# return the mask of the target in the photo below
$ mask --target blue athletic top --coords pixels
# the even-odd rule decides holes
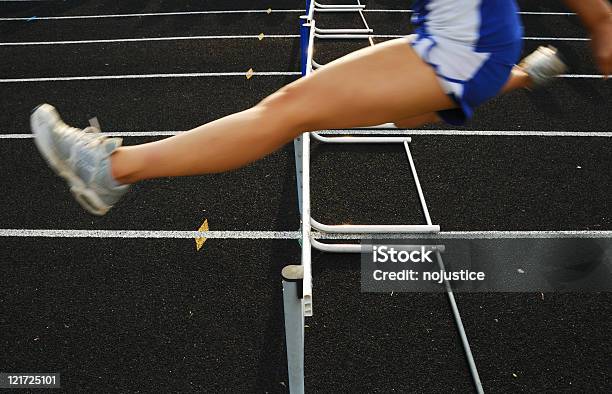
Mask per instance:
[[[413,6],[414,13],[411,20],[416,29],[416,33],[420,36],[426,36],[431,35],[456,41],[472,46],[476,52],[493,52],[508,45],[513,45],[522,38],[522,27],[518,13],[518,8],[514,0],[415,0]]]

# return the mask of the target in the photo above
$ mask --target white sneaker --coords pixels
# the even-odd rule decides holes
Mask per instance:
[[[547,85],[552,81],[554,77],[565,72],[568,67],[562,59],[557,49],[551,46],[546,47],[540,46],[532,53],[523,59],[519,65],[529,76],[533,83],[533,87],[539,87]]]
[[[120,185],[112,178],[110,164],[110,156],[122,143],[121,138],[109,138],[99,134],[99,130],[92,128],[81,129],[70,127],[63,122],[55,108],[48,104],[42,104],[33,111],[31,117],[31,127],[36,145],[42,155],[54,172],[66,180],[75,198],[86,210],[95,215],[103,215],[129,190],[129,185]]]

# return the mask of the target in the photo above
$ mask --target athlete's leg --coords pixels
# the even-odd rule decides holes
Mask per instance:
[[[512,69],[510,77],[500,92],[500,94],[510,93],[511,91],[523,88],[528,88],[532,87],[533,82],[528,74],[519,66],[516,66]]]
[[[501,95],[518,89],[531,87],[532,83],[531,79],[527,73],[519,66],[515,66],[512,70],[510,77],[500,92]],[[436,113],[430,113],[395,121],[394,124],[399,128],[414,128],[422,126],[426,124],[431,124],[440,122],[441,120]]]
[[[305,131],[333,128],[345,128],[375,125],[393,120],[411,117],[453,107],[454,103],[443,91],[431,67],[425,64],[412,49],[406,39],[396,39],[357,51],[332,62],[307,77],[291,83],[265,99],[253,108],[231,115],[170,138],[146,144],[119,148],[111,157],[112,174],[119,183],[133,183],[142,179],[221,172],[243,166],[264,156],[279,148]]]
[[[523,59],[520,64],[512,69],[509,79],[502,88],[499,94],[507,93],[517,89],[538,87],[550,83],[555,76],[566,71],[567,66],[560,56],[556,48],[550,46],[548,47],[539,47],[532,53]],[[415,128],[426,124],[436,123],[441,120],[434,112],[396,121],[394,122],[397,126],[403,128]]]
[[[442,121],[437,114],[433,112],[431,113],[425,114],[414,117],[402,119],[398,121],[393,122],[397,128],[404,128],[408,129],[415,128],[428,124],[432,124],[437,123]]]

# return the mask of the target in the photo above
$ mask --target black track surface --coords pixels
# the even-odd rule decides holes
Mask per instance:
[[[299,244],[286,240],[209,240],[198,253],[192,240],[145,240],[1,238],[0,257],[0,371],[59,371],[64,392],[287,392],[280,268],[299,261]],[[413,138],[412,149],[432,218],[446,230],[612,230],[610,138],[420,136]],[[361,294],[358,257],[313,254],[315,315],[306,321],[306,390],[312,392],[471,392],[473,388],[448,304],[443,294]],[[0,228],[176,230],[196,230],[205,218],[213,230],[297,230],[299,226],[292,145],[246,168],[225,174],[143,182],[105,218],[86,215],[38,156],[31,139],[1,139]],[[456,297],[486,392],[608,392],[612,390],[611,296],[607,294],[460,294]],[[46,101],[58,106],[67,122],[82,126],[95,115],[107,131],[183,130],[251,106],[297,76],[238,76],[185,78],[0,83],[0,134],[29,133],[28,114],[35,105]],[[276,12],[303,8],[303,1],[180,1],[79,1],[13,2],[0,4],[0,17],[18,17],[273,8],[272,14],[195,15],[63,20],[0,21],[0,43],[221,35],[297,35],[299,12]],[[255,39],[214,39],[19,46],[0,46],[0,79],[194,72],[299,71],[299,44],[296,37]],[[399,147],[342,147],[313,145],[313,216],[323,222],[386,223],[421,223],[422,217],[404,153]],[[482,106],[465,130],[610,131],[611,82],[579,79],[560,81],[540,92],[515,92]],[[575,16],[523,15],[526,37],[587,37]],[[370,12],[365,15],[377,35],[410,34],[409,13]],[[587,41],[554,41],[577,74],[595,74]],[[315,57],[321,64],[368,44],[364,42],[316,42]],[[317,18],[320,27],[362,27],[357,16],[323,14]],[[566,12],[559,1],[520,1],[524,11]],[[407,9],[406,0],[367,1],[368,9]],[[525,54],[548,41],[525,41]],[[157,139],[131,136],[124,143],[135,144]]]

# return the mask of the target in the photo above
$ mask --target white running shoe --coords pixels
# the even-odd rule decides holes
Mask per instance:
[[[120,185],[112,178],[110,164],[110,156],[122,143],[122,138],[109,138],[99,134],[99,130],[92,128],[81,129],[70,127],[63,122],[55,108],[48,104],[42,104],[33,111],[31,117],[31,128],[37,148],[54,172],[66,180],[75,198],[86,210],[95,215],[103,215],[129,190],[129,185]]]
[[[568,68],[566,64],[562,59],[557,49],[551,46],[546,47],[540,46],[532,53],[523,59],[519,65],[529,76],[533,83],[533,87],[539,87],[547,85],[552,81],[554,77],[565,72]]]

